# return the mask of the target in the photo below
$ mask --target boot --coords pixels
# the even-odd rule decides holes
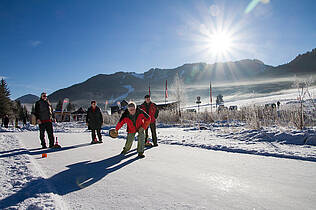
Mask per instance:
[[[91,142],[91,144],[95,144],[98,143],[97,139],[93,139]]]
[[[138,153],[138,158],[144,158],[146,156],[142,153]]]

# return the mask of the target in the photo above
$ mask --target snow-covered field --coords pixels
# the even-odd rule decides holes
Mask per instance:
[[[292,128],[266,127],[256,130],[240,122],[228,122],[224,121],[209,124],[181,125],[170,125],[158,124],[158,147],[146,149],[144,159],[137,159],[136,141],[131,152],[124,156],[120,154],[125,142],[126,133],[122,127],[118,139],[113,139],[108,136],[108,131],[112,126],[104,126],[102,132],[104,144],[93,145],[89,144],[91,136],[84,123],[62,123],[54,124],[54,131],[63,149],[40,149],[39,132],[37,126],[28,125],[20,129],[14,128],[0,128],[0,209],[316,209],[316,127],[310,128],[301,131]],[[262,99],[262,103],[273,102],[277,99],[281,100],[282,106],[296,102],[293,93],[277,97],[269,97]],[[47,158],[42,158],[42,153],[47,153]]]
[[[202,131],[196,127],[178,128],[180,127],[162,128],[158,130],[159,134],[160,142],[166,144],[173,144],[193,147],[197,147],[212,150],[217,150],[231,152],[251,154],[296,159],[316,161],[316,134],[315,129],[310,129],[302,131],[288,129],[276,127],[272,128],[266,128],[258,130],[247,128],[239,124],[233,123],[216,123],[209,125],[201,125]]]
[[[263,94],[241,94],[241,95],[243,99],[238,99],[238,96],[236,100],[234,100],[234,97],[226,97],[224,98],[225,104],[226,107],[237,105],[239,108],[243,106],[258,105],[262,105],[272,103],[277,103],[279,100],[281,104],[281,108],[288,108],[288,105],[292,105],[293,103],[297,103],[298,94],[298,90],[296,89],[290,89],[288,90],[284,90],[276,92]],[[211,109],[211,107],[209,103],[209,97],[206,97],[200,106],[199,106],[201,110],[207,109],[209,112]],[[316,86],[313,86],[309,88],[309,92],[314,100],[314,103],[316,103]],[[193,108],[197,109],[197,105],[196,104],[188,103],[191,104],[187,106],[186,105],[184,109],[189,108]],[[304,98],[306,100],[310,100],[310,97],[306,94]],[[215,96],[213,96],[213,107],[215,107],[215,100],[216,100]]]
[[[0,136],[0,162],[1,166],[0,175],[0,200],[0,209],[8,208],[13,209],[63,209],[67,208],[61,197],[53,193],[53,185],[50,185],[46,180],[46,175],[33,157],[29,155],[30,151],[23,146],[17,137],[17,134],[2,133]],[[43,193],[36,193],[36,196],[26,196],[38,191],[40,188]],[[25,188],[29,183],[33,183],[26,191]],[[19,196],[22,192],[23,196]]]
[[[159,209],[314,209],[316,192],[316,160],[315,129],[302,131],[273,128],[258,130],[251,130],[239,123],[220,123],[202,125],[202,130],[192,127],[158,125],[159,146],[145,151],[146,159],[137,159],[135,149],[125,156],[119,155],[125,141],[126,131],[121,131],[118,139],[112,139],[107,134],[109,127],[102,129],[104,144],[90,145],[90,135],[84,124],[68,123],[56,124],[55,128],[58,139],[63,148],[59,150],[47,149],[40,149],[37,127],[30,126],[20,129],[2,129],[0,135],[1,188],[0,195],[0,209]],[[48,158],[41,158],[42,153],[47,153]],[[137,147],[135,141],[133,148]]]

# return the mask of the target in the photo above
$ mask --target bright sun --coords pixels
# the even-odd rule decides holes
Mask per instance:
[[[218,33],[210,34],[209,36],[209,40],[208,47],[211,52],[217,55],[224,55],[230,52],[232,47],[232,39],[227,33],[221,32],[216,32]]]
[[[192,56],[199,56],[199,59],[209,62],[222,62],[234,60],[242,54],[252,50],[248,42],[251,38],[249,31],[247,30],[248,22],[243,19],[239,19],[239,13],[236,13],[235,8],[231,8],[221,4],[214,4],[209,7],[201,6],[201,18],[193,18],[188,20],[188,23],[180,34],[190,41],[191,49]]]

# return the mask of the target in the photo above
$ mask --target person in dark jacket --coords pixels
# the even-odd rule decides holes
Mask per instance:
[[[127,110],[125,110],[116,126],[115,130],[118,132],[119,129],[125,124],[127,124],[127,139],[125,145],[121,154],[126,154],[131,148],[132,144],[135,139],[136,131],[138,134],[138,143],[137,148],[138,156],[139,158],[143,158],[145,157],[144,152],[144,132],[148,127],[150,123],[150,116],[147,114],[142,110],[138,108],[134,102],[130,102],[127,107]]]
[[[100,108],[96,105],[96,101],[91,101],[91,107],[88,109],[87,114],[86,122],[88,126],[88,129],[91,130],[92,134],[92,139],[91,144],[98,143],[102,143],[101,128],[101,127],[103,123],[103,117]],[[97,132],[97,134],[99,141],[97,141],[95,132]]]
[[[2,122],[5,128],[8,128],[9,120],[9,119],[8,115],[5,115],[2,120]]]
[[[151,130],[152,136],[153,146],[158,146],[157,140],[156,127],[156,120],[158,116],[159,112],[159,111],[155,103],[151,102],[151,99],[149,95],[147,95],[144,97],[145,99],[144,103],[139,107],[148,114],[151,118],[150,128]],[[150,146],[150,144],[148,140],[148,127],[145,132],[145,146]]]
[[[27,117],[25,115],[23,118],[23,126],[25,126],[27,122]]]
[[[54,116],[53,109],[51,104],[47,98],[47,93],[43,92],[39,101],[36,102],[35,107],[35,113],[37,124],[39,124],[40,133],[40,137],[42,148],[47,148],[45,140],[45,132],[46,130],[48,136],[49,142],[49,148],[53,148],[54,146],[54,142],[53,127],[52,122],[55,121]]]

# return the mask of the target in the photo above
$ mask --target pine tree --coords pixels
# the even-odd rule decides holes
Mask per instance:
[[[29,114],[25,105],[24,104],[22,111],[23,109],[23,116],[22,120],[25,119],[29,119]]]
[[[12,113],[12,105],[11,101],[9,97],[10,96],[10,92],[7,86],[7,84],[5,80],[3,79],[1,79],[0,86],[0,117],[2,117],[7,114],[7,115],[11,115]]]
[[[35,105],[32,105],[31,111],[31,115],[32,113],[34,116],[35,112]]]
[[[55,110],[58,111],[62,111],[62,107],[63,103],[62,100],[59,100],[56,106]]]
[[[16,105],[17,112],[15,113],[19,120],[23,120],[24,116],[24,113],[23,106],[22,106],[20,101],[18,100],[19,101],[15,101]]]
[[[10,116],[14,118],[15,120],[15,118],[19,118],[20,111],[21,107],[21,104],[16,102],[17,101],[12,101],[10,102],[11,106],[10,104],[11,107]]]
[[[75,105],[69,102],[67,106],[67,111],[71,111],[75,110]]]

